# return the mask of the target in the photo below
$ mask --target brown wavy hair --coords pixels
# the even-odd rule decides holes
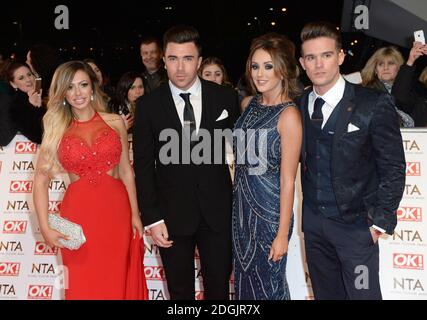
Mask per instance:
[[[251,67],[253,55],[257,50],[261,49],[269,53],[272,59],[274,70],[277,76],[283,78],[282,83],[283,87],[281,93],[282,97],[294,99],[296,97],[301,93],[298,84],[298,78],[300,73],[295,56],[295,46],[286,36],[276,33],[268,33],[266,34],[254,39],[251,44],[249,56],[246,65],[246,75],[247,81],[250,85],[253,94],[256,94],[257,90],[251,75]]]

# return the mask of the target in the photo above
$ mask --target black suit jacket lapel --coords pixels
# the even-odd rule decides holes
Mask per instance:
[[[213,108],[211,104],[212,94],[209,90],[209,89],[208,85],[207,87],[204,80],[200,79],[201,83],[202,105],[201,103],[202,111],[200,128],[208,129],[208,127],[212,127],[208,124],[210,124],[210,117],[212,113],[212,108]]]
[[[333,142],[333,147],[332,154],[335,154],[336,150],[335,149],[340,138],[344,133],[346,133],[350,118],[354,111],[356,106],[354,102],[354,89],[353,85],[346,81],[345,91],[342,99],[339,104],[341,105],[338,116],[334,137]]]
[[[161,102],[166,112],[166,113],[172,121],[173,125],[173,128],[177,130],[180,134],[182,130],[182,124],[180,120],[170,88],[168,84],[165,84],[164,89],[164,91],[162,95],[162,100]]]

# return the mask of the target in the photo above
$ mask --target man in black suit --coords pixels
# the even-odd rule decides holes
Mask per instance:
[[[232,129],[238,114],[238,98],[234,90],[198,78],[197,72],[202,60],[198,32],[192,27],[181,26],[172,28],[164,34],[164,59],[169,81],[150,94],[139,99],[136,109],[134,139],[134,163],[139,205],[144,225],[150,230],[153,240],[159,246],[171,300],[195,299],[195,276],[194,255],[196,245],[200,255],[205,294],[205,299],[228,299],[231,268],[231,217],[232,183],[225,157],[225,138],[214,139],[214,131]],[[196,141],[203,135],[201,142],[209,147],[200,153]],[[200,164],[198,156],[202,154],[205,160]],[[178,146],[179,153],[172,150]]]
[[[379,256],[378,237],[384,233],[392,235],[397,222],[396,212],[403,194],[405,182],[405,160],[398,118],[391,96],[346,82],[340,74],[339,68],[344,60],[339,32],[333,26],[326,23],[312,23],[305,26],[301,33],[302,55],[300,62],[313,84],[313,88],[306,91],[300,100],[304,131],[301,167],[301,174],[303,193],[303,227],[307,260],[315,299],[382,299],[379,280]]]

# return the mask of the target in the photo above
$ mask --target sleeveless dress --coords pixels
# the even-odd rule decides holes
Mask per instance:
[[[95,113],[91,120],[83,122],[74,121],[61,140],[59,148],[59,159],[63,167],[67,172],[77,175],[80,179],[69,185],[63,199],[61,210],[61,216],[81,225],[87,241],[80,249],[73,251],[66,249],[61,250],[64,265],[68,273],[68,287],[65,292],[65,299],[70,300],[101,300],[125,299],[126,276],[129,259],[129,250],[132,232],[131,223],[131,209],[127,191],[121,180],[114,178],[107,173],[119,164],[122,149],[119,135],[102,118],[99,114]]]
[[[280,212],[280,173],[281,155],[280,136],[277,130],[278,120],[281,112],[291,106],[295,106],[293,102],[274,106],[264,106],[258,103],[260,95],[254,97],[245,111],[235,124],[235,156],[236,162],[233,198],[232,233],[235,276],[235,296],[237,300],[290,300],[290,295],[286,278],[286,265],[287,255],[277,262],[269,261],[268,258],[272,243],[276,237],[279,226]],[[239,138],[242,134],[247,138],[243,152],[239,152]],[[289,234],[290,240],[293,224],[292,218]]]

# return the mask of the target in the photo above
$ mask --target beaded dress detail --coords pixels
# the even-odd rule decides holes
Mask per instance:
[[[90,120],[82,122],[74,121],[64,135],[59,145],[58,156],[63,168],[69,173],[76,175],[80,178],[68,186],[61,205],[61,216],[73,222],[81,225],[87,241],[79,250],[73,251],[61,249],[63,263],[66,267],[68,278],[68,288],[65,292],[65,298],[71,300],[120,300],[125,298],[125,289],[131,234],[131,209],[127,191],[122,181],[111,176],[109,172],[120,163],[122,148],[120,138],[114,129],[107,124],[99,114],[95,114]]]

